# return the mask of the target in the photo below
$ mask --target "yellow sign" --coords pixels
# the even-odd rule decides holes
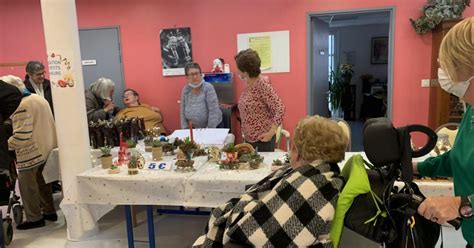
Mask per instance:
[[[259,36],[255,37],[249,37],[249,48],[253,49],[254,50],[258,53],[261,60],[261,70],[265,70],[271,68],[272,66],[272,54],[271,37],[269,36]]]

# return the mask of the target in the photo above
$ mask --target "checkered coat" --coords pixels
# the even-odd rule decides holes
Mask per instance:
[[[214,210],[208,223],[208,232],[196,240],[193,247],[222,247],[230,242],[249,245],[257,247],[333,247],[329,236],[331,223],[335,212],[335,207],[338,195],[343,185],[343,181],[338,177],[339,169],[336,164],[316,162],[294,169],[290,167],[285,167],[273,173],[254,185],[238,199],[233,199]]]

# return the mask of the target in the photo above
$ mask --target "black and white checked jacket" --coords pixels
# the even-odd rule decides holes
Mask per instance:
[[[324,163],[317,161],[310,164],[294,169],[290,167],[285,167],[271,174],[253,186],[239,198],[232,199],[225,204],[213,210],[208,225],[208,232],[196,240],[193,247],[222,247],[229,242],[249,245],[257,247],[333,247],[330,238],[330,229],[334,214],[338,195],[344,183],[339,177],[339,167],[335,164]]]

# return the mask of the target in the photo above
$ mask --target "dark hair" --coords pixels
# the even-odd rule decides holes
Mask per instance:
[[[126,88],[123,92],[123,95],[128,91],[132,92],[134,96],[138,97],[137,101],[139,105],[140,104],[141,104],[139,99],[139,95],[138,92],[130,88],[127,89]]]
[[[201,68],[199,64],[194,62],[190,62],[186,64],[185,67],[185,75],[187,76],[190,69],[198,69],[201,74]]]
[[[261,61],[257,52],[251,49],[245,49],[247,50],[240,51],[235,57],[238,69],[242,72],[247,72],[249,75],[249,77],[255,77],[259,76],[261,72],[260,68],[261,64]]]
[[[29,61],[26,66],[26,68],[25,68],[27,73],[33,73],[38,71],[43,70],[45,69],[44,65],[41,62],[37,61]]]

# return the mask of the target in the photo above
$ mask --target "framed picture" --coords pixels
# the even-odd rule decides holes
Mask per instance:
[[[374,37],[372,38],[371,51],[371,64],[387,64],[388,62],[388,37]]]
[[[164,29],[160,30],[161,53],[162,61],[162,65],[163,75],[166,76],[185,75],[184,70],[185,64],[192,61],[192,50],[191,33],[189,27],[182,28],[178,28]]]

